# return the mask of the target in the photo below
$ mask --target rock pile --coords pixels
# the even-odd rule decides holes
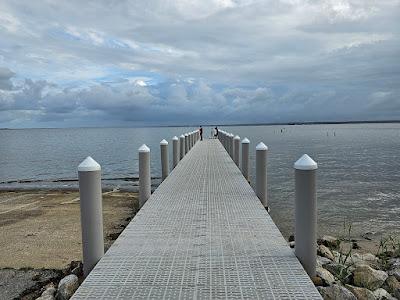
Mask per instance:
[[[318,240],[318,249],[316,276],[313,281],[321,295],[326,299],[365,299],[367,300],[400,299],[400,257],[387,258],[392,254],[385,253],[386,257],[384,263],[376,256],[370,253],[362,254],[348,252],[343,254],[339,249],[340,242],[337,238],[329,236],[325,236]]]

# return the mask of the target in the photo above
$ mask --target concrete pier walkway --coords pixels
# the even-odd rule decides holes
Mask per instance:
[[[322,299],[315,287],[250,186],[218,140],[212,139],[198,142],[157,189],[89,275],[75,294],[73,299],[271,299]]]

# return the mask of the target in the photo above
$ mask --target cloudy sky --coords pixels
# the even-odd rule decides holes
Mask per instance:
[[[168,1],[111,1],[61,1],[57,0],[35,1],[0,0],[0,127],[136,126],[161,124],[234,123],[305,121],[377,120],[400,119],[400,0],[291,0],[269,1],[234,0]]]

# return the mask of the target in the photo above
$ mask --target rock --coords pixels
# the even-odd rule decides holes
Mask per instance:
[[[368,265],[372,267],[377,268],[379,267],[379,259],[374,255],[370,253],[361,254],[355,253],[350,256],[349,257],[347,262],[346,263],[346,264],[353,265]]]
[[[320,244],[325,245],[325,246],[333,249],[337,249],[339,247],[340,241],[336,238],[331,236],[325,235],[320,239],[318,240],[318,244]]]
[[[324,265],[324,268],[328,270],[331,273],[337,278],[344,283],[350,283],[352,279],[352,275],[351,271],[352,269],[346,266],[335,262],[331,262],[331,263]]]
[[[56,300],[66,300],[70,299],[79,286],[78,276],[72,274],[65,277],[59,282],[58,289],[56,296]]]
[[[390,269],[388,272],[389,275],[393,276],[398,280],[400,280],[400,267],[395,269]]]
[[[386,281],[384,285],[383,284],[383,288],[387,290],[389,293],[394,294],[399,294],[400,296],[400,283],[396,278],[395,276],[389,276]]]
[[[295,248],[295,241],[292,241],[290,242],[289,243],[290,248]]]
[[[324,286],[324,282],[323,282],[322,278],[321,278],[317,276],[313,277],[311,279],[313,282],[315,286]]]
[[[370,300],[375,300],[375,295],[369,290],[365,288],[357,287],[350,285],[346,285],[346,288],[350,290],[356,297],[357,299]]]
[[[361,248],[358,244],[357,242],[352,242],[352,249],[361,249]]]
[[[389,260],[389,264],[391,269],[393,269],[400,268],[400,258],[392,258],[390,259]]]
[[[342,286],[337,284],[333,284],[333,285],[326,287],[317,287],[318,290],[322,296],[325,300],[335,300],[339,299],[344,300],[355,300],[357,299],[354,294],[349,291],[349,290]]]
[[[375,297],[376,300],[396,300],[396,298],[395,298],[389,294],[386,290],[382,288],[377,288],[373,293]]]
[[[335,281],[335,277],[327,270],[321,267],[317,267],[316,270],[316,275],[322,279],[324,285],[332,285]]]
[[[374,290],[381,287],[388,277],[387,273],[383,271],[373,269],[369,266],[365,265],[361,265],[356,267],[354,271],[354,283],[356,286],[363,287],[367,288],[371,290]]]
[[[331,260],[325,257],[319,256],[317,256],[317,265],[318,267],[322,267],[326,265],[327,264],[331,263]]]
[[[48,285],[39,298],[35,299],[38,300],[55,300],[54,293],[55,295],[56,289],[52,283]]]
[[[321,256],[325,257],[331,260],[334,260],[335,258],[333,254],[332,253],[329,248],[323,245],[319,245],[317,249],[317,254]]]

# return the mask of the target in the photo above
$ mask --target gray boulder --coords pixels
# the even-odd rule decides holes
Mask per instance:
[[[56,289],[52,283],[48,285],[42,293],[40,297],[36,298],[36,300],[53,300],[55,299],[54,294],[56,293]]]
[[[329,248],[323,245],[319,245],[317,250],[317,254],[323,257],[325,257],[331,260],[334,260],[335,258],[333,254],[332,253]]]
[[[390,293],[394,295],[396,298],[400,299],[400,283],[396,278],[395,276],[389,276],[383,286],[384,290],[385,289]]]
[[[339,247],[340,241],[335,237],[327,235],[324,235],[318,242],[323,245],[332,249],[337,249]]]
[[[373,292],[374,295],[376,300],[396,300],[396,298],[395,298],[388,293],[385,289],[381,288],[379,288]]]
[[[317,267],[316,270],[316,275],[323,280],[323,285],[332,285],[335,281],[335,277],[327,270],[321,267]]]
[[[319,256],[317,256],[317,266],[322,267],[332,262],[331,260],[325,257]]]
[[[79,286],[79,281],[77,276],[72,274],[65,277],[59,282],[58,289],[56,296],[56,300],[66,300],[70,299]]]
[[[389,275],[393,276],[398,280],[400,280],[400,267],[398,268],[392,269],[391,268],[388,272]]]
[[[335,300],[339,299],[344,300],[355,300],[357,299],[354,294],[349,291],[349,290],[342,286],[337,284],[333,284],[333,285],[326,287],[317,287],[318,290],[322,296],[325,300]]]
[[[369,290],[365,288],[358,287],[350,285],[346,285],[346,288],[350,290],[356,297],[357,299],[368,300],[375,300],[375,295]]]
[[[367,288],[371,290],[374,290],[381,287],[384,283],[388,277],[387,273],[383,271],[373,269],[369,266],[365,265],[358,265],[354,271],[354,283],[356,286],[363,287]]]

